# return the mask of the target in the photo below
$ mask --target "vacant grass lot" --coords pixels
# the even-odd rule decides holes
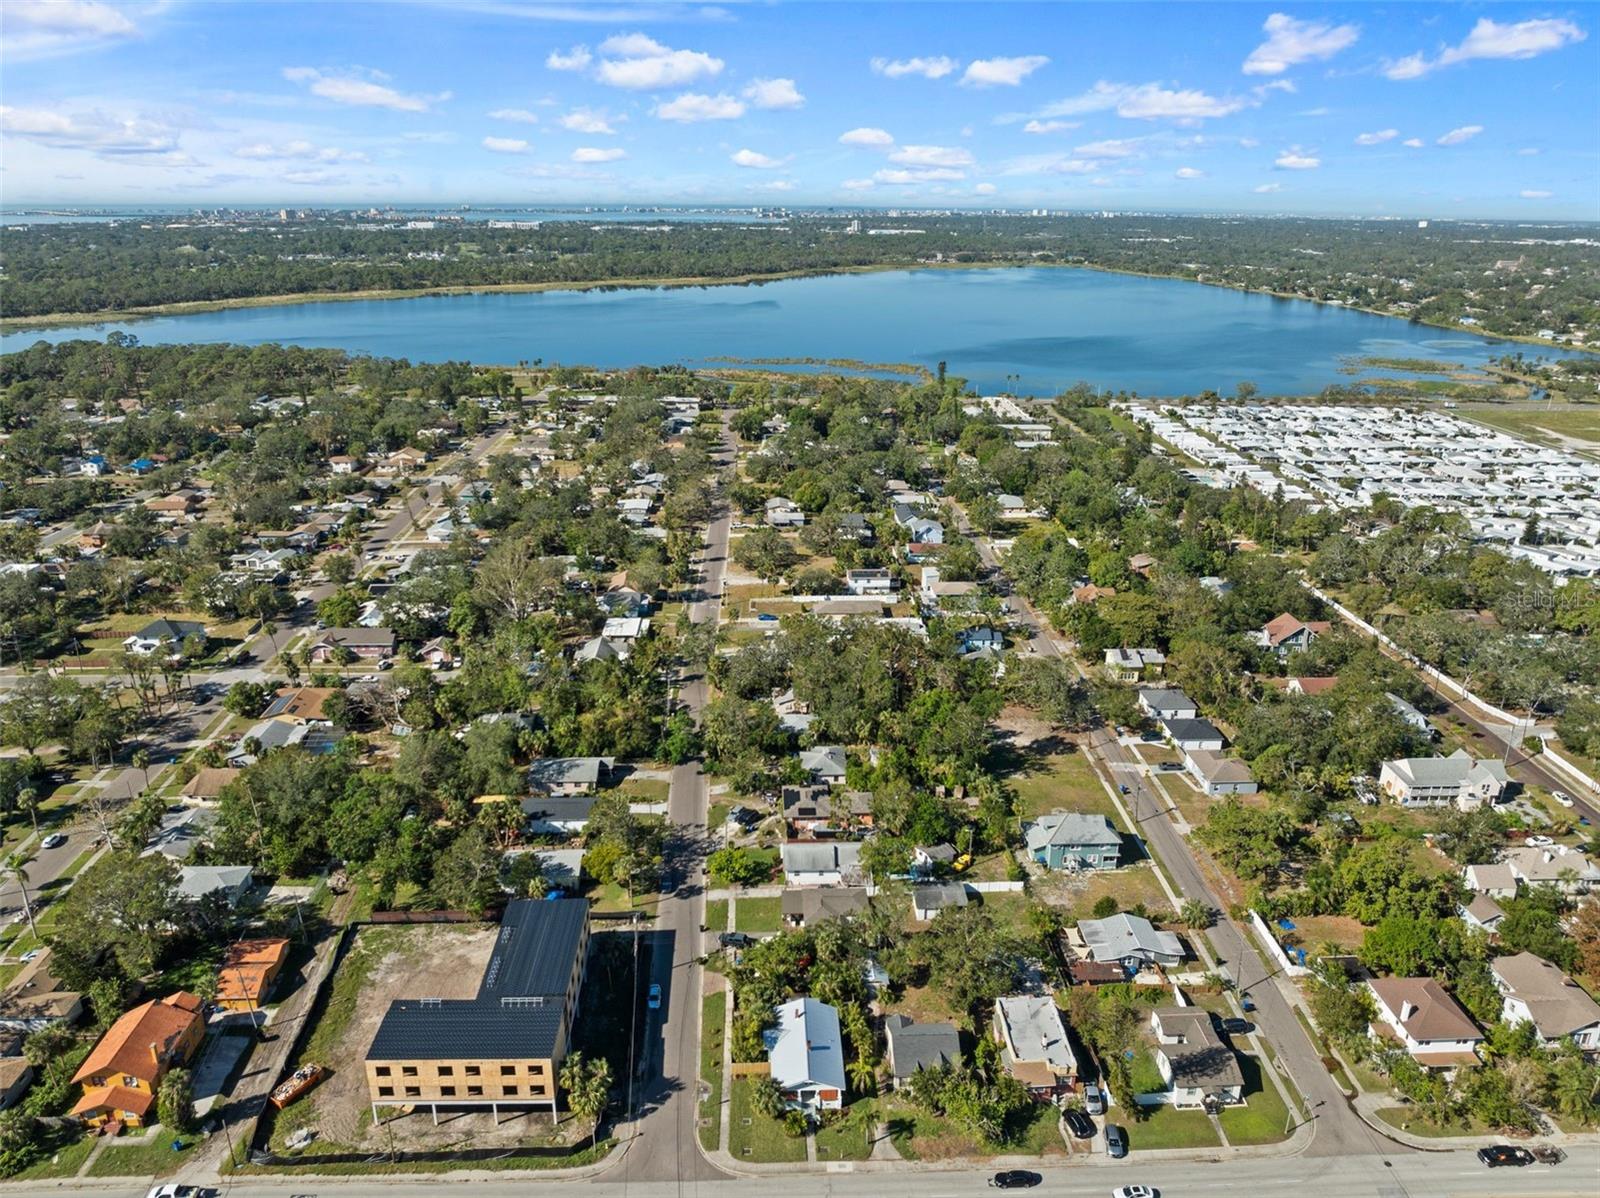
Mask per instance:
[[[756,898],[740,897],[735,900],[735,929],[749,933],[777,932],[781,925],[781,897],[762,897]]]
[[[167,1175],[182,1167],[194,1154],[195,1139],[191,1137],[175,1137],[163,1130],[154,1135],[149,1143],[121,1145],[112,1142],[105,1147],[90,1166],[87,1176],[98,1177],[155,1177]],[[176,1139],[184,1145],[182,1151],[173,1151],[172,1144]]]
[[[746,1160],[759,1163],[777,1163],[803,1161],[807,1157],[804,1138],[789,1136],[782,1123],[758,1112],[752,1104],[752,1081],[746,1077],[733,1080],[730,1103],[730,1152],[735,1160]]]
[[[729,901],[725,899],[707,900],[705,919],[705,925],[711,932],[721,932],[727,930]]]
[[[1030,759],[1022,769],[1005,779],[1016,793],[1016,815],[1025,822],[1055,810],[1103,814],[1116,820],[1116,811],[1085,754],[1079,751]]]
[[[1507,407],[1473,408],[1463,413],[1472,419],[1504,429],[1516,435],[1540,439],[1542,434],[1554,433],[1564,437],[1600,443],[1600,406],[1562,406],[1548,409]]]

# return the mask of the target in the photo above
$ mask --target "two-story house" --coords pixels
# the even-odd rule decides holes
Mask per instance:
[[[1365,984],[1374,1001],[1376,1016],[1370,1031],[1376,1038],[1398,1044],[1420,1065],[1433,1069],[1446,1069],[1477,1064],[1476,1046],[1483,1040],[1483,1035],[1469,1016],[1434,978],[1373,978]]]
[[[139,1005],[120,1016],[99,1040],[71,1080],[84,1086],[84,1093],[71,1112],[95,1128],[114,1120],[128,1127],[142,1127],[149,1121],[161,1081],[172,1068],[187,1065],[204,1037],[203,1002],[193,994],[183,991]]]
[[[1585,1053],[1600,1053],[1600,1005],[1555,965],[1530,953],[1524,952],[1490,961],[1491,976],[1503,999],[1501,1018],[1508,1023],[1531,1022],[1543,1045],[1570,1038]]]
[[[1119,867],[1122,844],[1121,836],[1105,815],[1063,812],[1045,814],[1024,827],[1028,850],[1036,862],[1051,870],[1113,869]]]

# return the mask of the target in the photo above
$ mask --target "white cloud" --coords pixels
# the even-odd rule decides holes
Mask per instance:
[[[841,144],[874,147],[881,147],[894,145],[894,137],[885,130],[874,127],[859,127],[843,133],[838,139]]]
[[[1363,146],[1371,146],[1378,145],[1398,137],[1398,130],[1390,128],[1387,129],[1359,134],[1355,139],[1355,144]]]
[[[294,185],[305,186],[341,186],[350,182],[349,176],[341,173],[324,169],[306,169],[302,168],[282,172],[274,177],[280,180]]]
[[[956,59],[944,56],[930,57],[916,57],[900,60],[892,60],[877,56],[870,61],[873,72],[889,78],[898,78],[915,75],[934,80],[942,78],[954,72],[960,65]]]
[[[1539,155],[1542,151],[1536,147],[1525,147],[1520,149],[1516,152],[1518,156],[1530,157]]]
[[[876,182],[894,185],[909,185],[925,182],[954,181],[965,179],[967,174],[963,170],[947,168],[930,168],[928,169],[887,169],[876,171],[873,177]]]
[[[355,73],[329,74],[312,67],[287,67],[281,72],[286,80],[307,85],[312,94],[336,103],[362,107],[378,107],[407,112],[427,112],[433,104],[450,99],[452,94],[448,91],[435,95],[401,93],[380,80],[387,78],[376,72]]]
[[[487,114],[489,118],[506,121],[531,124],[537,123],[539,118],[536,114],[526,109],[501,108],[492,111]]]
[[[1302,153],[1297,147],[1283,152],[1275,159],[1275,166],[1280,169],[1291,170],[1306,170],[1318,168],[1321,164],[1320,158]]]
[[[1519,192],[1519,197],[1525,199],[1543,199],[1550,198],[1553,193],[1547,190],[1535,189],[1524,189]]]
[[[893,151],[889,156],[891,161],[903,165],[921,167],[961,167],[973,165],[974,160],[972,154],[964,148],[927,145],[905,145]]]
[[[1082,123],[1074,121],[1054,120],[1041,121],[1036,119],[1031,119],[1024,126],[1022,131],[1027,134],[1044,135],[1079,128]]]
[[[1076,147],[1074,152],[1087,158],[1112,159],[1128,158],[1138,156],[1143,152],[1138,139],[1108,139],[1090,143]]]
[[[1238,139],[1238,145],[1242,148],[1249,149],[1258,148],[1261,143],[1258,139],[1250,137],[1242,137]]]
[[[1114,110],[1121,116],[1132,119],[1173,119],[1189,121],[1227,116],[1257,104],[1261,101],[1240,97],[1214,97],[1202,91],[1193,89],[1172,90],[1154,82],[1137,85],[1114,83],[1102,80],[1095,83],[1089,91],[1045,106],[1037,115],[1044,118],[1080,115],[1087,113]]]
[[[520,154],[528,152],[530,145],[528,141],[521,139],[487,136],[482,139],[482,148],[495,153],[510,154]]]
[[[1453,129],[1442,135],[1435,141],[1438,146],[1455,146],[1463,143],[1483,132],[1484,127],[1480,125],[1468,125]]]
[[[591,164],[611,162],[627,158],[627,152],[620,148],[580,147],[573,150],[570,156],[571,162]]]
[[[1023,155],[1008,161],[1003,171],[1007,176],[1041,174],[1090,174],[1101,168],[1101,163],[1073,158],[1060,154]]]
[[[1048,64],[1051,59],[1041,54],[1013,57],[1000,57],[976,60],[969,64],[960,82],[964,86],[984,88],[996,86],[1018,86],[1030,75]]]
[[[974,186],[974,194],[979,195],[988,196],[996,194],[998,189],[994,183],[983,182]]]
[[[548,69],[557,71],[576,72],[586,69],[592,61],[592,56],[588,47],[584,45],[575,45],[569,51],[552,50],[546,57],[545,64]]]
[[[94,110],[66,113],[57,110],[0,106],[0,132],[20,137],[52,148],[86,150],[102,156],[153,155],[174,153],[177,149],[177,132],[163,123],[139,116],[113,116]]]
[[[1337,25],[1312,20],[1302,21],[1283,13],[1274,13],[1268,16],[1263,26],[1268,38],[1252,51],[1243,64],[1242,70],[1246,74],[1277,75],[1302,62],[1326,59],[1354,44],[1359,39],[1359,27],[1353,24]]]
[[[319,147],[306,140],[294,140],[281,144],[262,142],[242,146],[234,151],[235,157],[256,160],[306,160],[324,162],[365,162],[369,160],[365,153],[358,151],[349,151],[336,147]]]
[[[795,190],[797,185],[794,181],[785,179],[767,181],[753,186],[755,190],[782,192],[789,192]]]
[[[1263,98],[1272,92],[1278,91],[1290,94],[1296,94],[1298,89],[1294,82],[1289,79],[1275,79],[1266,83],[1257,85],[1251,89],[1254,94]]]
[[[1409,138],[1402,142],[1402,145],[1409,148],[1423,148],[1424,142],[1419,138]]]
[[[1331,112],[1330,108],[1324,106],[1300,111],[1296,116],[1311,118],[1318,118],[1326,116]]]
[[[94,47],[110,41],[135,38],[141,32],[124,11],[96,0],[8,0],[0,9],[0,48],[9,59],[31,59],[52,57]]]
[[[603,84],[632,90],[647,90],[681,85],[720,74],[724,67],[724,61],[702,52],[672,49],[641,33],[614,36],[601,44],[600,52],[603,56],[596,71],[596,79]]]
[[[871,190],[875,185],[875,180],[868,178],[845,179],[839,185],[841,189],[851,191],[860,191]]]
[[[779,159],[748,149],[741,149],[730,156],[730,160],[739,167],[751,169],[776,169],[785,165],[789,159]]]
[[[585,107],[578,107],[560,117],[559,122],[564,129],[585,134],[614,135],[616,131],[611,121],[625,118],[614,118],[602,110],[596,110]]]
[[[714,96],[694,93],[684,93],[669,102],[657,105],[653,112],[658,119],[687,123],[707,121],[736,119],[744,115],[746,108],[744,103],[725,93]]]
[[[1408,80],[1417,78],[1439,68],[1469,61],[1486,59],[1524,60],[1586,40],[1586,32],[1570,20],[1555,18],[1532,19],[1515,23],[1502,24],[1487,17],[1481,17],[1460,45],[1445,48],[1431,62],[1422,51],[1387,64],[1384,73],[1391,80]]]
[[[1272,183],[1267,183],[1256,186],[1253,190],[1255,194],[1271,194],[1280,192],[1284,189],[1282,184],[1274,182]]]
[[[1175,178],[1182,180],[1191,180],[1204,178],[1206,173],[1196,168],[1188,167],[1182,167],[1175,171]]]
[[[786,78],[758,79],[752,81],[740,94],[756,108],[768,110],[786,110],[802,108],[806,99],[798,90],[793,80]]]

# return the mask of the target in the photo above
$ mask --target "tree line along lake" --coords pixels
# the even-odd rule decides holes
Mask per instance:
[[[100,339],[117,330],[147,343],[284,343],[427,361],[464,360],[490,365],[535,360],[602,367],[807,359],[916,364],[933,370],[941,361],[981,390],[1050,394],[1078,382],[1153,396],[1192,395],[1208,388],[1227,393],[1243,380],[1272,395],[1312,395],[1331,384],[1352,382],[1347,363],[1358,358],[1423,359],[1475,367],[1515,349],[1549,357],[1571,356],[1557,347],[1528,347],[1338,307],[1194,283],[1063,267],[900,270],[794,278],[738,285],[618,287],[289,303],[31,330],[20,324],[0,337],[0,352],[12,352],[42,340]]]

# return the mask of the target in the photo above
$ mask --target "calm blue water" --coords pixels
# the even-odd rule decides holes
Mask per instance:
[[[453,360],[508,364],[531,359],[606,367],[666,363],[705,364],[708,358],[847,358],[873,362],[948,363],[949,370],[987,391],[1003,390],[1013,374],[1022,393],[1048,394],[1079,381],[1151,395],[1180,395],[1252,381],[1266,394],[1305,395],[1352,379],[1338,368],[1348,356],[1414,357],[1476,365],[1507,351],[1504,343],[1347,310],[1194,284],[1063,268],[908,271],[784,280],[763,285],[475,295],[288,305],[15,333],[0,337],[0,351],[14,351],[41,339],[59,341],[125,331],[148,343],[197,342],[292,343],[428,361]]]

